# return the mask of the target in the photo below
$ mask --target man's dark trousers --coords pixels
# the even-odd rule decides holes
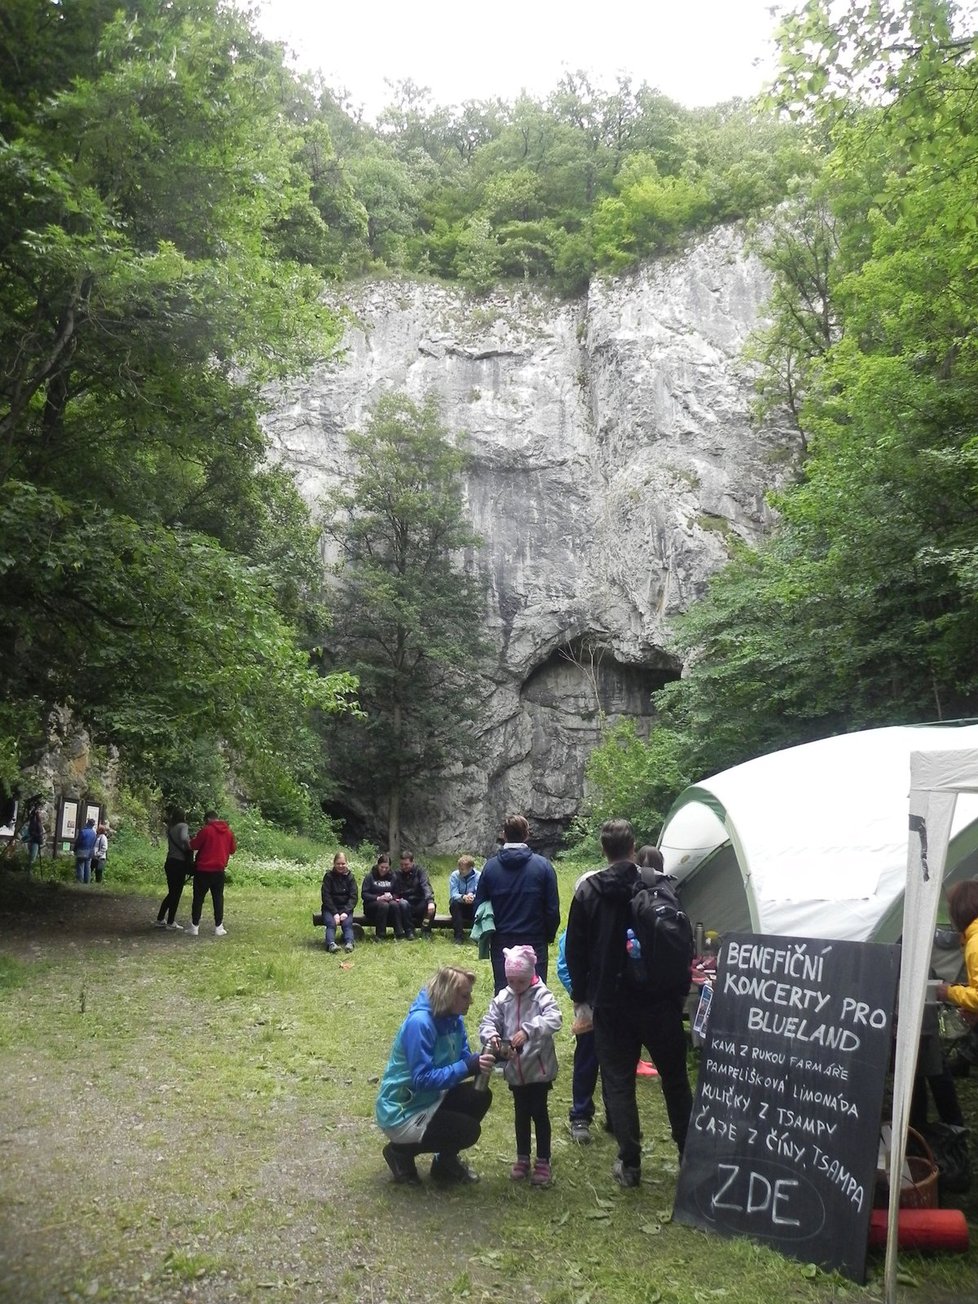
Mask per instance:
[[[600,1006],[594,1010],[595,1041],[606,1103],[620,1158],[625,1166],[637,1168],[641,1165],[640,1127],[636,1095],[636,1068],[644,1044],[656,1067],[662,1087],[673,1138],[682,1156],[692,1108],[692,1095],[686,1065],[687,1043],[682,1017],[683,1003],[681,999],[661,998],[625,1008],[618,1006]]]

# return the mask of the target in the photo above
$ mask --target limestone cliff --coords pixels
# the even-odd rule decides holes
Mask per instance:
[[[474,461],[465,490],[474,524],[485,541],[479,561],[489,579],[488,624],[498,655],[487,689],[479,763],[443,790],[435,807],[405,829],[406,843],[427,851],[491,848],[501,815],[512,807],[528,814],[539,846],[554,845],[580,805],[585,758],[598,737],[600,722],[628,714],[649,723],[649,693],[682,671],[668,647],[668,621],[701,595],[708,576],[725,561],[733,536],[754,541],[771,522],[764,494],[788,472],[796,447],[789,424],[758,427],[749,416],[750,380],[738,358],[748,334],[758,322],[768,290],[767,276],[732,227],[717,230],[687,253],[612,280],[596,280],[583,300],[561,303],[529,288],[478,300],[444,284],[376,281],[347,289],[342,304],[350,315],[342,355],[275,398],[266,424],[276,455],[293,468],[310,503],[332,484],[344,454],[344,435],[386,390],[438,394],[447,428],[465,432]]]

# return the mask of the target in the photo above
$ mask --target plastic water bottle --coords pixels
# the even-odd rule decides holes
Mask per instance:
[[[636,963],[640,963],[642,956],[641,944],[632,928],[626,929],[626,950],[630,959]]]

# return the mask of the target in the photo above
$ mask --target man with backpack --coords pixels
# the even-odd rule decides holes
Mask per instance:
[[[641,1142],[634,1070],[644,1045],[658,1069],[672,1134],[681,1158],[693,1103],[686,1064],[687,1044],[682,1013],[690,985],[689,968],[693,952],[692,931],[667,878],[636,866],[633,829],[626,820],[609,820],[602,826],[601,843],[608,865],[579,881],[569,912],[566,941],[566,957],[573,1003],[592,1006],[596,1048],[610,1120],[619,1150],[612,1174],[621,1187],[638,1187],[641,1179]],[[639,943],[638,953],[628,935],[630,929]]]

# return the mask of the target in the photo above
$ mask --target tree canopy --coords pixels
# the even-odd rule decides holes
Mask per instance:
[[[432,395],[418,405],[404,394],[391,393],[379,399],[362,430],[348,433],[349,456],[346,484],[327,502],[327,530],[338,552],[331,654],[358,675],[364,716],[333,719],[327,733],[334,767],[341,776],[340,799],[375,831],[386,824],[387,844],[395,856],[400,848],[402,809],[407,798],[422,799],[435,779],[463,760],[473,743],[474,702],[484,649],[485,594],[471,554],[478,542],[466,514],[461,478],[466,462],[465,452],[443,427]]]
[[[775,499],[780,524],[766,545],[737,555],[677,630],[689,673],[657,696],[663,736],[653,746],[680,759],[681,772],[697,777],[766,751],[847,729],[975,715],[978,698],[978,357],[976,333],[978,222],[971,201],[978,179],[978,46],[968,14],[946,0],[835,6],[813,0],[784,21],[780,102],[829,146],[816,184],[784,207],[761,241],[776,279],[772,323],[755,342],[754,354],[764,362],[763,400],[785,402],[795,414],[808,452],[796,483]]]
[[[320,305],[322,269],[295,255],[293,230],[323,228],[304,163],[303,91],[238,13],[212,0],[169,0],[167,4],[51,6],[39,0],[14,0],[0,21],[0,569],[9,618],[0,630],[6,755],[26,759],[51,705],[67,705],[100,741],[120,747],[132,774],[175,773],[187,738],[208,737],[237,754],[242,774],[278,755],[292,785],[308,778],[314,743],[305,720],[310,707],[341,709],[353,684],[348,676],[322,678],[311,669],[302,646],[321,630],[315,534],[288,475],[266,466],[260,426],[261,384],[331,349],[338,325]]]

